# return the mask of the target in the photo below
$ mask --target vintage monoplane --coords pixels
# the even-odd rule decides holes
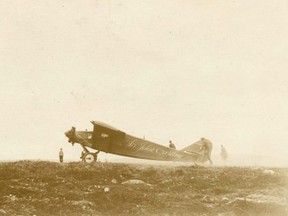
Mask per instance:
[[[94,127],[92,131],[76,131],[75,127],[65,133],[69,143],[77,143],[81,145],[83,149],[82,157],[84,161],[90,163],[97,160],[97,155],[100,151],[113,154],[137,158],[154,160],[169,161],[206,162],[210,157],[212,149],[212,144],[207,138],[202,138],[198,141],[181,150],[178,150],[157,144],[144,139],[139,138],[129,135],[124,132],[106,124],[98,121],[91,121]],[[203,145],[206,145],[206,151],[201,151]],[[89,151],[88,148],[96,150],[96,152]]]

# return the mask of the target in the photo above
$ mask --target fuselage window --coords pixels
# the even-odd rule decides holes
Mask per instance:
[[[109,135],[102,133],[101,136],[103,138],[108,138],[109,136]]]

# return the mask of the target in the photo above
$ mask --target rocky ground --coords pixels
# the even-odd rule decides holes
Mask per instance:
[[[17,161],[19,162],[0,163],[0,215],[63,215],[132,215],[211,215],[215,216],[256,215],[288,215],[288,168],[273,168],[269,169],[245,167],[214,167],[190,166],[170,166],[140,165],[109,163],[96,163],[92,164],[76,163],[60,163],[41,161]]]

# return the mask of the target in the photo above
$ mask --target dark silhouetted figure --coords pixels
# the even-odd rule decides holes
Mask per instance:
[[[171,140],[169,142],[169,148],[176,149],[175,145],[173,144]]]
[[[210,156],[209,148],[208,144],[204,138],[201,138],[202,145],[201,146],[199,152],[202,152],[203,150],[204,156],[205,158],[206,156],[212,166],[213,163]]]
[[[85,162],[85,156],[86,154],[84,150],[83,152],[82,150],[80,159],[82,159],[82,162]]]
[[[59,155],[59,159],[61,163],[63,162],[64,154],[63,150],[61,149],[63,148],[60,148]]]
[[[221,146],[221,151],[220,155],[223,161],[224,159],[224,161],[228,158],[228,154],[226,150],[222,144]]]

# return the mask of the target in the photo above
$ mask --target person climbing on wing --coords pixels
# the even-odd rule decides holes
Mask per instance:
[[[173,144],[171,140],[169,142],[169,148],[176,149],[175,145]]]

